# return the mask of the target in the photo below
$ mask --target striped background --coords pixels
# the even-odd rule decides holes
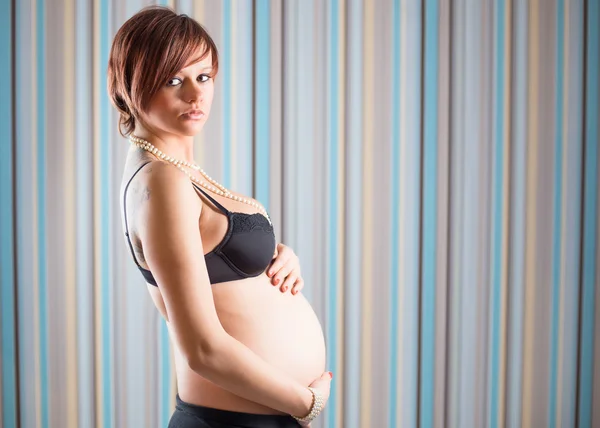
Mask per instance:
[[[322,322],[328,345],[328,366],[336,375],[328,408],[315,427],[600,427],[600,262],[598,212],[600,6],[598,0],[326,0],[183,0],[164,3],[203,22],[219,46],[221,61],[211,118],[196,144],[196,160],[223,185],[254,196],[269,208],[278,238],[300,255],[307,294]],[[127,142],[117,134],[117,117],[106,93],[106,64],[112,38],[119,26],[148,2],[136,0],[7,0],[0,2],[0,325],[0,418],[3,427],[165,427],[174,407],[175,381],[166,327],[152,303],[122,237],[118,196]]]

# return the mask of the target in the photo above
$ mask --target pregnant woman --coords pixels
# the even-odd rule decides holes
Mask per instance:
[[[123,231],[133,259],[147,283],[147,289],[166,323],[174,349],[177,381],[176,407],[169,424],[169,428],[214,427],[280,427],[307,426],[323,409],[328,398],[332,373],[324,372],[326,355],[322,328],[311,306],[300,291],[303,285],[298,259],[290,248],[276,242],[272,224],[267,212],[256,200],[225,188],[207,175],[194,161],[193,138],[203,127],[210,113],[218,64],[218,54],[214,42],[199,23],[166,7],[152,6],[143,9],[124,23],[115,36],[108,63],[108,89],[111,101],[120,113],[119,132],[131,142],[125,165],[121,191]]]

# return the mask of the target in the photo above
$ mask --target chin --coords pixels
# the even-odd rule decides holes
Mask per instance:
[[[194,137],[199,134],[199,130],[197,131],[189,131],[179,132],[180,135],[188,137]]]
[[[178,133],[182,135],[191,137],[196,135],[203,129],[204,123],[200,123],[202,124],[198,124],[195,126],[187,126],[180,129]]]

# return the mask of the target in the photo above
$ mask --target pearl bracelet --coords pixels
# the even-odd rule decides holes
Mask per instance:
[[[311,387],[307,387],[313,395],[313,399],[310,411],[308,415],[304,417],[300,418],[292,415],[297,421],[305,423],[309,423],[313,420],[320,414],[324,407],[324,401],[322,397],[318,391]]]

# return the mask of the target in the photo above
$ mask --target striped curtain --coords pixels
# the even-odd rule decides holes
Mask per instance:
[[[330,401],[314,428],[449,427],[600,427],[600,253],[598,151],[600,24],[600,0],[173,0],[162,3],[201,22],[215,39],[221,58],[211,118],[195,142],[196,161],[223,185],[259,199],[270,211],[278,240],[292,247],[301,259],[306,294],[322,322],[328,350],[327,369],[335,373]],[[128,143],[117,133],[117,115],[106,92],[106,66],[112,38],[122,23],[148,3],[140,0],[6,0],[0,3],[0,279],[0,423],[4,427],[166,427],[174,408],[175,374],[166,325],[155,309],[123,239],[118,195]]]

